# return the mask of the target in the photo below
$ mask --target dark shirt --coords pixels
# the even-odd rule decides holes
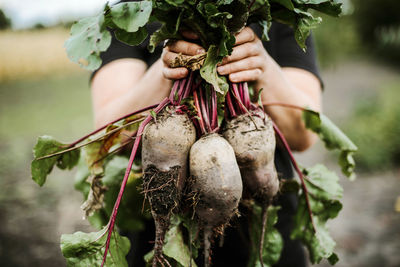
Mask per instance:
[[[274,60],[282,67],[292,67],[304,69],[312,73],[321,81],[316,61],[314,44],[311,37],[307,39],[306,43],[307,47],[307,52],[303,52],[295,41],[293,30],[285,25],[277,23],[273,23],[269,33],[270,38],[270,42],[263,42],[264,47]],[[231,223],[233,226],[226,229],[224,246],[220,249],[217,245],[213,250],[213,266],[245,266],[248,258],[248,253],[247,249],[250,245],[248,237],[246,216],[242,216]],[[282,207],[278,214],[279,218],[278,222],[276,226],[281,233],[284,239],[284,248],[280,262],[275,266],[305,266],[305,257],[301,244],[297,241],[290,240],[290,234],[292,226],[292,222],[291,218],[296,210],[297,203],[297,199],[295,195],[287,194],[279,197],[274,203]],[[154,53],[149,53],[147,49],[148,39],[142,44],[136,47],[129,46],[120,42],[113,36],[111,45],[107,51],[101,54],[102,62],[102,66],[114,60],[125,58],[135,58],[143,60],[150,66],[160,57],[162,49],[161,44],[157,47]],[[152,225],[145,233],[136,233],[132,234],[132,249],[133,258],[130,259],[130,266],[142,266],[142,257],[151,247],[147,240],[154,240]],[[284,151],[277,149],[275,155],[275,165],[280,178],[289,179],[293,177],[292,167],[288,155]],[[251,27],[260,38],[262,29],[256,25],[251,25]],[[149,33],[154,32],[157,28],[157,24],[152,24],[148,26]],[[146,243],[145,247],[141,246]]]

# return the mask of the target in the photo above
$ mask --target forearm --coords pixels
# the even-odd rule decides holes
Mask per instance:
[[[261,96],[263,103],[279,102],[297,105],[303,107],[307,106],[317,111],[321,111],[320,87],[319,80],[312,74],[306,71],[300,69],[288,68],[282,68],[267,54],[268,61],[267,66],[262,78],[255,84],[258,89],[263,88]],[[276,106],[268,106],[264,106],[266,111],[276,123],[285,136],[293,150],[302,151],[306,149],[316,141],[316,135],[306,129],[302,119],[302,114],[301,110]]]
[[[146,64],[128,60],[128,61],[113,62],[108,66],[104,66],[94,78],[92,84],[92,93],[95,122],[96,127],[101,126],[117,118],[134,111],[160,102],[163,98],[167,96],[172,83],[170,80],[165,79],[162,73],[162,64],[161,60],[156,61],[149,69],[146,69]]]

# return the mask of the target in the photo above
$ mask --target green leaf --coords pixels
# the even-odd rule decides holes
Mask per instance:
[[[183,237],[181,229],[180,230],[181,220],[176,216],[172,220],[170,228],[166,234],[165,240],[165,244],[163,248],[163,253],[170,258],[174,259],[177,262],[183,266],[189,266],[192,259],[192,265],[193,267],[197,266],[193,259],[190,255],[190,251],[188,247],[185,243]]]
[[[294,10],[294,6],[291,0],[270,0],[271,3],[277,3],[285,7],[290,10]]]
[[[146,212],[142,212],[142,207],[144,202],[143,195],[140,191],[142,179],[138,179],[142,176],[142,170],[139,162],[135,161],[133,166],[124,192],[124,196],[120,204],[120,208],[118,213],[116,222],[119,228],[125,231],[140,231],[144,229],[146,221],[144,221],[152,216]],[[111,158],[106,164],[104,168],[104,177],[101,179],[103,184],[108,187],[108,191],[105,193],[104,200],[104,212],[107,218],[111,215],[114,204],[119,192],[120,188],[128,163],[128,158],[118,155]],[[146,211],[147,207],[146,205],[144,210]]]
[[[169,32],[166,26],[164,24],[162,27],[153,33],[150,37],[149,45],[148,46],[148,50],[152,53],[153,53],[158,44],[163,41],[169,39],[179,39],[181,38],[179,34],[177,33],[173,33]]]
[[[55,164],[59,169],[71,169],[78,163],[79,159],[80,153],[79,149],[74,150],[50,157],[49,158],[39,159],[38,158],[42,157],[65,150],[69,145],[61,143],[49,136],[40,136],[33,150],[34,158],[31,164],[31,172],[32,178],[38,185],[42,186],[46,181],[47,175],[50,174]]]
[[[296,41],[301,48],[305,51],[306,49],[306,45],[305,45],[307,37],[310,35],[311,29],[313,29],[322,22],[322,19],[319,17],[314,18],[310,13],[303,12],[295,7],[295,12],[302,17],[297,20],[297,24],[295,27],[295,37]]]
[[[229,86],[227,82],[225,77],[220,77],[217,73],[217,64],[221,62],[222,58],[218,56],[219,52],[218,50],[219,50],[215,45],[211,45],[208,50],[207,52],[207,56],[205,60],[204,64],[200,70],[200,74],[203,79],[209,83],[214,86],[215,91],[220,94],[225,95],[229,89]]]
[[[190,266],[190,260],[192,260],[192,266],[195,267],[197,266],[193,259],[190,255],[190,251],[184,240],[181,228],[183,225],[182,219],[178,215],[174,215],[170,221],[171,224],[169,229],[166,234],[163,249],[163,254],[178,263],[177,267],[178,266]],[[152,250],[144,256],[145,261],[148,263],[151,263],[154,251]]]
[[[61,236],[61,250],[67,262],[67,266],[76,267],[100,266],[103,258],[107,236],[107,228],[105,228],[98,232],[87,233],[79,232],[72,234],[65,234]],[[120,267],[129,266],[125,258],[129,251],[130,247],[130,242],[128,238],[122,237],[115,230],[112,234],[108,254],[106,260],[105,266],[110,267]]]
[[[291,235],[291,238],[300,240],[305,244],[309,251],[310,255],[310,259],[312,263],[318,263],[325,258],[333,265],[338,259],[337,255],[333,252],[336,244],[330,235],[326,224],[328,220],[336,217],[341,209],[342,205],[339,200],[342,196],[343,190],[339,184],[337,175],[330,171],[323,165],[317,165],[311,168],[303,169],[305,176],[305,182],[309,192],[309,197],[312,214],[316,232],[315,232],[309,216],[304,194],[304,192],[301,193],[297,211],[294,218],[294,228]]]
[[[146,38],[148,36],[147,29],[144,27],[140,27],[137,32],[132,33],[121,29],[117,29],[115,32],[115,35],[118,40],[129,45],[134,46],[141,44]]]
[[[278,217],[277,213],[280,208],[279,206],[269,206],[267,213],[267,220],[264,238],[264,244],[262,250],[262,257],[264,265],[266,267],[274,265],[279,260],[283,246],[283,240],[280,234],[274,226],[278,222]],[[262,229],[262,208],[258,204],[254,204],[251,217],[251,230],[250,235],[251,243],[250,254],[250,258],[247,266],[250,267],[257,266],[261,266],[259,256],[259,250],[261,233]]]
[[[303,112],[303,119],[305,123],[306,127],[310,129],[319,135],[320,139],[324,142],[326,147],[331,150],[333,149],[337,149],[341,151],[339,158],[339,164],[341,167],[344,174],[352,180],[355,178],[354,170],[355,166],[355,162],[353,157],[353,153],[357,151],[357,147],[329,118],[324,115],[306,108]]]
[[[127,32],[136,32],[148,22],[152,11],[152,1],[138,1],[136,2],[126,2],[114,5],[110,10],[110,13],[112,20],[118,28],[123,30]]]
[[[78,22],[73,24],[71,31],[71,37],[65,42],[65,46],[69,59],[74,62],[79,63],[84,68],[92,71],[97,69],[101,64],[100,52],[104,51],[111,45],[111,35],[106,28],[104,14],[99,15],[82,19]]]

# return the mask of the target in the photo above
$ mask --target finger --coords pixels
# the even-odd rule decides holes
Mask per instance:
[[[217,70],[220,75],[227,75],[233,73],[257,68],[262,69],[263,65],[263,63],[260,57],[249,57],[244,59],[220,66],[217,67]]]
[[[173,52],[167,51],[162,55],[162,60],[163,62],[166,67],[170,67],[172,66],[172,62],[176,61],[175,60],[179,55],[179,54]],[[184,58],[188,56],[181,55]]]
[[[168,50],[172,52],[179,53],[183,53],[181,54],[191,56],[195,55],[200,54],[205,52],[204,48],[197,44],[181,40],[179,40],[167,46]]]
[[[254,32],[251,28],[247,27],[246,27],[234,37],[236,38],[235,46],[238,45],[248,42],[252,42],[256,37],[255,33]]]
[[[225,65],[225,64],[243,59],[249,57],[258,55],[260,52],[259,46],[257,44],[253,43],[244,43],[244,44],[234,47],[234,48],[231,55],[224,58],[222,61],[221,65]]]
[[[199,39],[198,33],[197,35],[195,32],[187,30],[182,30],[184,31],[181,31],[182,36],[188,39],[195,40]]]
[[[255,81],[259,79],[262,73],[262,70],[257,68],[258,69],[254,69],[242,71],[230,74],[229,77],[229,79],[230,81],[235,83],[249,81]]]
[[[163,75],[166,79],[175,80],[181,79],[185,78],[188,74],[188,70],[187,69],[182,67],[178,68],[172,68],[164,67],[163,70]]]

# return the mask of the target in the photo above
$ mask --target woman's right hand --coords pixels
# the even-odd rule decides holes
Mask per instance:
[[[185,78],[188,74],[188,69],[183,67],[178,67],[174,68],[170,67],[174,59],[180,54],[184,56],[193,56],[199,54],[205,53],[205,49],[198,44],[183,40],[178,40],[176,41],[171,41],[167,42],[167,44],[164,48],[162,53],[161,58],[163,62],[163,74],[166,79],[175,80]],[[191,40],[196,40],[199,38],[195,33],[186,31],[181,33],[186,39]]]

